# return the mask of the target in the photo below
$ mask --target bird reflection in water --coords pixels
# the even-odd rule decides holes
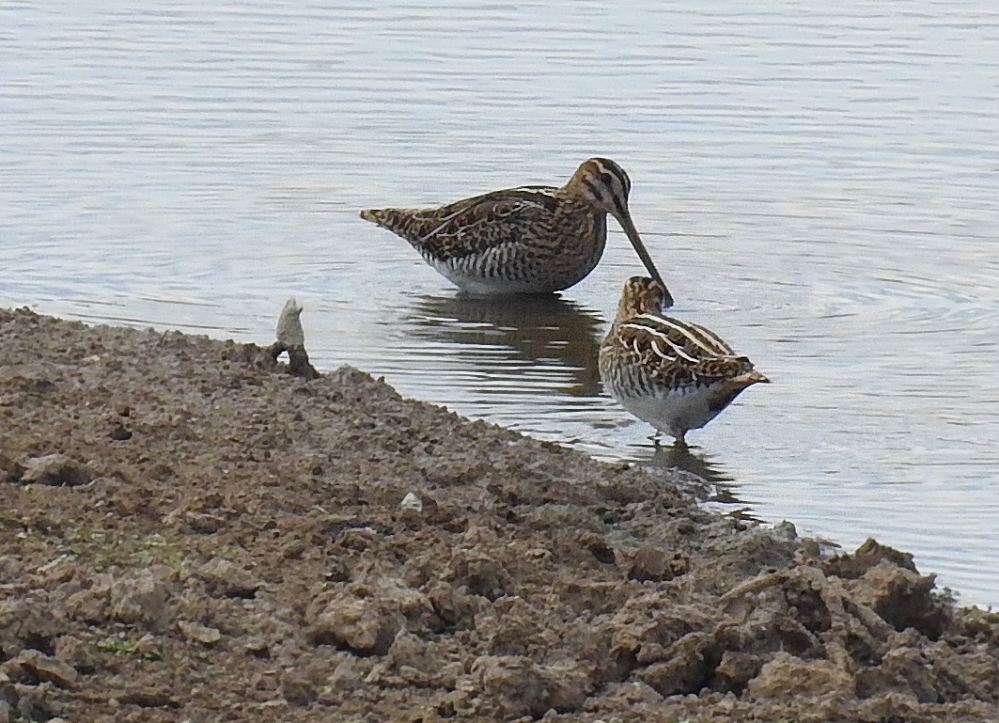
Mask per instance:
[[[603,323],[598,313],[556,296],[536,296],[510,297],[500,300],[458,294],[446,296],[426,295],[419,297],[413,306],[408,332],[419,338],[459,345],[499,347],[512,352],[509,361],[528,362],[540,370],[547,364],[556,364],[560,375],[568,374],[571,382],[558,390],[573,396],[598,396],[601,389],[597,360],[599,349],[600,328]],[[488,370],[491,374],[504,373],[503,367],[492,362]],[[467,358],[478,364],[484,363],[481,355],[469,354]]]
[[[689,447],[685,445],[662,445],[657,442],[652,457],[647,466],[675,477],[675,469],[690,473],[691,477],[683,476],[681,489],[702,502],[713,502],[728,505],[739,505],[744,506],[731,513],[744,518],[748,517],[744,501],[738,498],[733,479],[714,465],[707,454],[697,452],[695,447]]]

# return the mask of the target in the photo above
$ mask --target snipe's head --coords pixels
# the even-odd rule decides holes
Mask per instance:
[[[665,307],[673,305],[673,300],[641,239],[631,218],[628,206],[628,199],[631,188],[630,179],[624,169],[612,160],[604,158],[591,158],[581,164],[566,185],[600,211],[612,214],[623,229],[649,273],[659,284],[665,295]]]
[[[625,283],[619,303],[616,319],[616,323],[622,323],[642,314],[661,314],[664,308],[668,306],[667,301],[671,301],[664,287],[652,278],[639,276],[635,276],[628,279]]]
[[[604,158],[592,158],[583,162],[577,169],[567,185],[572,187],[592,204],[601,210],[617,217],[622,214],[628,215],[628,199],[631,187],[630,179],[626,172],[614,161]]]

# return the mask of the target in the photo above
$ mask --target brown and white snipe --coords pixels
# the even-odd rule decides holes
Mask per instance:
[[[363,210],[360,216],[405,238],[431,266],[465,292],[482,295],[551,293],[575,285],[594,269],[604,252],[607,231],[606,216],[609,212],[617,219],[646,268],[663,290],[665,307],[673,302],[635,227],[628,208],[630,178],[616,162],[602,158],[592,158],[582,163],[563,187],[527,186],[498,191],[458,201],[438,208]]]
[[[661,315],[666,293],[657,282],[647,277],[633,277],[625,283],[616,318],[600,348],[599,367],[602,381],[609,393],[636,417],[673,436],[679,445],[684,445],[686,431],[703,427],[731,403],[740,393],[753,384],[770,382],[765,376],[756,371],[747,357],[737,355],[728,344],[706,328]]]

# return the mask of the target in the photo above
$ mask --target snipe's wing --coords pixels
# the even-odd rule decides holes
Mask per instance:
[[[558,202],[554,195],[556,188],[548,186],[523,186],[489,193],[455,202],[442,207],[430,209],[387,209],[363,211],[361,215],[404,238],[422,252],[444,261],[482,253],[492,248],[511,243],[542,242],[556,233],[553,221]]]

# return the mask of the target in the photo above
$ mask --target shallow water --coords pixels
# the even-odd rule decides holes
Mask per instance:
[[[999,544],[999,384],[994,370],[999,309],[999,167],[994,144],[999,131],[999,8],[988,2],[915,1],[892,7],[846,2],[820,11],[795,3],[575,3],[569,14],[541,4],[338,4],[265,2],[212,6],[142,3],[111,11],[96,3],[0,3],[0,303],[82,320],[173,328],[267,343],[286,297],[303,303],[308,348],[320,369],[355,363],[413,396],[612,459],[690,466],[724,485],[753,515],[854,546],[870,536],[907,550],[970,603],[999,604],[999,572],[991,556]],[[775,381],[750,390],[706,429],[691,434],[691,457],[652,447],[649,427],[633,420],[600,391],[594,356],[624,279],[642,269],[613,220],[605,259],[592,275],[557,299],[489,303],[461,298],[402,241],[356,217],[360,207],[431,205],[519,183],[560,183],[593,154],[615,158],[632,176],[631,213],[678,300],[673,313],[715,329]]]

